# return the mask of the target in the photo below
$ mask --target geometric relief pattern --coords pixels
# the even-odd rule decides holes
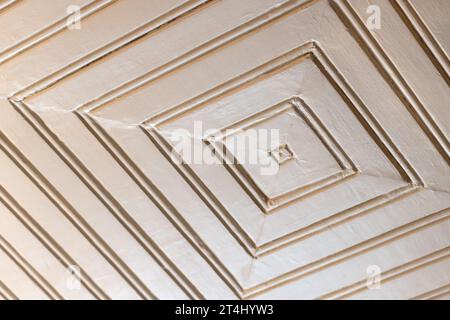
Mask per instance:
[[[225,165],[229,162],[236,165],[228,166],[240,183],[254,199],[264,213],[270,213],[279,207],[317,190],[336,183],[357,171],[348,156],[341,152],[338,145],[333,144],[333,139],[326,131],[307,105],[300,98],[291,98],[240,122],[239,124],[224,129],[222,133],[215,133],[205,138],[205,143],[211,143]],[[249,129],[262,129],[271,130],[280,128],[285,140],[265,150],[268,158],[276,161],[278,170],[276,174],[269,177],[261,174],[263,166],[258,164],[255,169],[245,164],[245,159],[239,161],[238,157],[231,154],[231,159],[227,159],[226,153],[231,151],[226,147],[230,140],[241,135],[245,136]],[[295,164],[281,166],[292,158],[296,158]],[[308,162],[314,163],[312,169],[304,168]],[[290,125],[294,127],[294,132],[288,131]],[[274,179],[281,181],[277,185],[273,184]],[[294,124],[289,118],[295,116]],[[226,135],[226,130],[230,130],[231,134]],[[290,175],[294,175],[295,179],[291,179]],[[296,154],[302,155],[300,159]],[[308,169],[313,171],[308,174]],[[318,149],[321,153],[316,153]],[[311,145],[307,144],[312,141]]]
[[[203,180],[195,175],[195,169],[186,170],[186,175],[193,172],[190,178],[192,185],[196,185],[196,181],[201,181],[200,185],[205,186],[203,191],[212,199],[216,199],[215,207],[220,208],[221,204],[225,209],[221,214],[224,221],[228,221],[231,231],[233,221],[237,221],[237,238],[244,242],[244,239],[249,239],[247,248],[255,257],[284,245],[302,237],[307,236],[309,231],[326,228],[350,215],[354,215],[358,212],[364,213],[364,208],[368,208],[396,198],[420,185],[420,181],[414,177],[414,173],[407,173],[408,164],[401,164],[402,155],[395,156],[388,153],[383,161],[394,161],[392,168],[395,172],[391,176],[398,176],[398,182],[391,184],[386,184],[387,190],[377,190],[371,195],[367,194],[359,199],[352,199],[347,208],[336,212],[324,213],[318,212],[312,213],[319,219],[305,225],[302,221],[306,220],[297,212],[300,227],[289,228],[267,241],[260,243],[256,243],[257,235],[264,240],[264,236],[259,229],[255,235],[245,230],[251,230],[251,226],[259,219],[263,220],[272,234],[280,223],[275,220],[283,220],[285,215],[293,214],[296,210],[301,212],[301,202],[302,190],[306,188],[308,193],[308,185],[299,187],[295,195],[287,195],[287,200],[270,199],[267,201],[280,201],[281,204],[275,202],[271,205],[263,203],[264,199],[258,199],[258,191],[254,191],[244,177],[246,176],[253,180],[258,179],[250,173],[244,174],[239,174],[239,165],[230,165],[232,174],[249,194],[255,201],[259,208],[255,210],[254,219],[247,219],[250,212],[245,213],[245,218],[239,215],[240,208],[235,208],[236,212],[231,212],[225,208],[231,208],[236,198],[220,199],[220,190],[216,189],[212,191],[207,189],[210,184],[218,178],[215,172],[202,176]],[[348,188],[353,188],[371,183],[378,184],[376,180],[366,179],[363,169],[351,160],[352,155],[346,155],[340,146],[334,143],[334,146],[328,145],[329,150],[335,158],[336,166],[340,166],[337,172],[333,172],[337,168],[332,168],[333,176],[327,177],[324,169],[322,181],[316,182],[317,187],[312,184],[309,189],[317,188],[317,195],[311,195],[303,202],[312,202],[311,207],[322,207],[317,204],[323,202],[324,191],[320,192],[320,188],[326,188],[338,198],[345,198]],[[222,130],[243,130],[252,123],[257,123],[262,118],[267,121],[280,114],[298,109],[300,113],[307,114],[311,118],[315,118],[320,121],[309,106],[299,98],[294,98],[270,107],[254,114],[250,118],[241,120],[238,124],[234,124],[229,127],[226,127]],[[313,60],[319,70],[333,70],[333,65],[324,65],[327,59],[321,54],[321,50],[314,44],[308,44],[289,54],[287,59],[282,59],[283,63],[291,63],[295,66],[296,60],[308,56]],[[315,124],[322,127],[321,131],[315,130],[321,141],[328,141],[332,142],[338,139],[326,132],[326,126]],[[283,135],[283,129],[287,130],[293,124],[289,123],[274,124],[273,128],[281,128],[280,136]],[[379,137],[375,138],[381,150],[390,150],[394,149],[383,145],[383,141]],[[339,86],[340,91],[351,95],[351,89],[347,87],[344,89],[345,84],[332,83]],[[296,140],[301,140],[303,136],[291,137],[287,135],[287,142],[292,143]],[[279,57],[270,68],[270,72],[276,72],[279,61]],[[156,127],[166,133],[171,131],[165,129],[164,124],[156,124]],[[282,175],[284,171],[280,170],[275,176],[267,176],[267,179],[278,179],[278,174]],[[219,133],[211,133],[217,141],[223,140]],[[164,122],[171,122],[171,126],[177,127],[169,116]],[[259,84],[247,84],[246,88],[250,90]],[[350,108],[357,108],[363,112],[363,106],[350,105]],[[366,125],[369,131],[367,135],[370,140],[369,132],[376,126]],[[324,78],[339,80],[327,73]],[[331,223],[321,225],[321,220],[330,221]],[[259,94],[262,90],[254,89],[255,94]],[[274,215],[267,218],[263,215],[269,213]],[[377,157],[376,152],[372,151],[374,155],[368,159]],[[323,84],[316,83],[319,87],[326,88]],[[299,124],[295,122],[294,127],[298,130]],[[346,97],[346,101],[352,101],[350,97]],[[267,225],[273,221],[274,227]],[[320,153],[319,157],[323,159],[324,155]],[[265,177],[257,171],[260,177]],[[335,183],[340,188],[334,188]],[[165,146],[170,142],[164,141]],[[363,166],[370,168],[369,164]],[[400,171],[395,173],[397,167]],[[318,149],[315,145],[314,152]],[[370,152],[368,147],[365,152]],[[211,139],[205,136],[205,140]],[[159,138],[164,136],[160,133]],[[172,150],[168,150],[169,155]],[[288,174],[293,175],[292,171]],[[258,78],[253,81],[257,82]]]
[[[445,39],[435,37],[439,30],[428,28],[429,14],[418,15],[412,0],[397,0],[382,6],[386,28],[374,33],[364,25],[364,7],[350,0],[251,0],[243,2],[205,0],[152,2],[102,1],[79,1],[81,30],[67,29],[66,1],[59,7],[43,6],[38,17],[23,28],[9,27],[10,39],[0,37],[0,114],[0,278],[0,299],[336,299],[343,298],[436,299],[449,297],[450,215],[449,120],[440,106],[450,98],[443,88],[448,84],[448,56]],[[231,150],[233,139],[245,137],[253,129],[280,130],[281,142],[260,151],[279,169],[275,175],[263,175],[261,165],[249,165]],[[184,163],[174,158],[173,131],[185,129],[199,139],[198,150],[222,161],[211,165]],[[398,60],[397,49],[385,32],[390,28],[417,50],[414,59],[435,78],[436,100],[429,93],[427,78]],[[0,22],[8,23],[17,15],[30,18],[38,7],[30,0],[0,3]],[[374,265],[381,269],[382,288],[374,292],[365,285],[369,268]],[[198,138],[194,127],[199,120],[204,130]],[[68,283],[75,278],[76,289]]]
[[[420,15],[423,14],[429,17],[431,13],[423,12],[421,8],[416,8],[415,4],[419,4],[422,8],[422,5],[416,1],[406,0],[397,0],[393,2],[393,4],[398,12],[404,19],[405,23],[418,40],[444,79],[449,83],[450,79],[450,72],[449,67],[450,63],[447,51],[448,47],[444,48],[441,46],[446,44],[441,42],[439,24],[435,24],[431,21],[427,21]],[[449,12],[444,7],[443,14],[448,13]]]
[[[297,98],[292,98],[240,122],[237,126],[233,125],[225,130],[231,130],[231,134],[227,136],[225,131],[223,135],[213,133],[213,138],[206,137],[205,141],[215,143],[214,151],[221,152],[222,161],[226,164],[226,152],[230,150],[226,148],[229,141],[240,134],[245,136],[249,129],[264,129],[268,130],[282,128],[280,134],[286,139],[278,145],[274,145],[266,150],[267,157],[271,156],[278,165],[277,173],[269,177],[262,175],[263,169],[262,165],[246,169],[245,159],[241,161],[231,154],[231,163],[238,163],[229,167],[233,173],[250,195],[254,196],[257,204],[263,212],[270,213],[276,209],[307,194],[338,182],[357,171],[345,154],[341,154],[338,146],[327,142],[334,140],[323,128],[307,105],[301,100]],[[291,163],[281,166],[295,156],[295,164]],[[314,163],[312,169],[305,167],[309,162]],[[274,179],[280,181],[277,185],[273,184]],[[288,131],[291,125],[295,132]],[[235,131],[242,131],[242,133],[232,133]],[[296,179],[290,179],[291,174]],[[294,120],[289,118],[295,116]],[[311,141],[311,145],[306,144]]]

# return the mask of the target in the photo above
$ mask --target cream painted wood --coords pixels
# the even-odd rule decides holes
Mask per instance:
[[[221,0],[105,0],[79,1],[21,0],[0,2],[0,287],[0,299],[402,299],[448,299],[450,280],[449,264],[450,244],[450,121],[448,1],[444,0]],[[217,164],[179,164],[170,156],[175,146],[169,136],[181,128],[193,133],[195,121],[201,121],[204,129],[215,129],[213,147],[220,158],[219,146],[227,143],[226,129],[245,130],[250,128],[279,129],[296,159],[282,165],[276,176],[261,176],[256,168]],[[381,12],[380,29],[368,30],[368,5],[375,5]],[[79,29],[67,27],[69,5],[79,6]],[[381,270],[379,290],[366,285],[373,265]],[[74,266],[81,280],[74,290],[70,285]],[[207,151],[211,136],[204,135],[198,150]]]

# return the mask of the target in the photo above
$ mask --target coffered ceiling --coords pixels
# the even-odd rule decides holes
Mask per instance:
[[[2,0],[0,8],[0,299],[311,299],[450,299],[450,62],[450,1],[444,0],[38,0]],[[274,150],[280,169],[273,175],[263,175],[253,167],[223,163],[191,164],[174,160],[171,133],[181,129],[194,134],[194,123],[200,121],[204,129],[232,129],[239,136],[249,127],[280,130],[284,142]],[[200,150],[218,149],[230,139],[225,135],[200,143]]]

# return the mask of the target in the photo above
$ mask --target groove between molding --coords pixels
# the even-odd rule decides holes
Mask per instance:
[[[0,236],[0,250],[3,250],[10,259],[28,276],[30,280],[46,294],[50,299],[55,300],[61,300],[64,298],[62,296],[47,280],[22,256],[12,246],[1,234]]]
[[[249,21],[208,41],[197,47],[162,65],[147,72],[141,76],[124,83],[102,95],[102,96],[83,104],[76,109],[79,111],[93,113],[102,109],[110,102],[129,94],[147,84],[156,81],[169,73],[173,72],[192,62],[241,38],[253,32],[258,29],[266,27],[270,24],[274,23],[297,10],[301,10],[314,4],[320,0],[292,0],[286,2],[279,6],[272,8]],[[141,123],[148,122],[145,118]]]
[[[336,12],[338,16],[349,29],[353,33],[363,49],[373,61],[384,77],[419,124],[446,162],[450,164],[450,142],[418,97],[411,88],[382,47],[371,33],[367,29],[353,8],[347,0],[329,0],[332,7]]]
[[[8,147],[8,152],[6,152],[18,166],[30,179],[46,196],[55,206],[93,246],[114,268],[143,299],[155,299],[156,297],[129,267],[109,246],[71,205],[28,160],[26,160],[25,156],[10,143],[6,143],[3,147]],[[19,111],[20,106],[16,105],[16,110],[20,112],[24,116],[26,120],[30,120],[23,111]],[[2,133],[2,140],[7,141],[6,138]],[[41,136],[48,142],[46,138],[41,132]],[[33,126],[34,122],[28,122]],[[41,131],[37,130],[38,134]]]
[[[9,289],[0,279],[0,296],[7,300],[19,300],[17,296],[13,293],[11,289]]]
[[[182,289],[190,298],[203,299],[202,294],[195,287],[157,246],[154,242],[113,196],[107,190],[84,165],[52,132],[39,117],[38,115],[22,102],[12,102],[17,110],[65,163],[108,210],[113,216],[142,248],[153,257],[156,261]],[[123,269],[123,276],[129,273],[128,279],[131,285],[131,280],[138,282],[133,286],[135,289],[141,287],[144,291],[140,294],[147,299],[156,299],[156,296],[142,283],[138,285],[141,282],[131,269],[119,260]],[[119,259],[111,248],[107,247],[105,254],[115,256],[110,258]],[[88,225],[79,214],[78,216],[82,224]],[[88,227],[91,233],[96,232],[90,227]],[[107,246],[105,242],[102,246]]]
[[[1,12],[12,7],[12,6],[16,4],[20,1],[23,1],[21,0],[5,0],[0,2],[0,12]]]
[[[450,283],[448,284],[435,289],[419,295],[411,299],[412,300],[433,300],[438,299],[445,296],[450,295]]]
[[[431,253],[381,273],[380,282],[385,283],[406,275],[417,270],[446,259],[450,258],[450,248],[448,246],[440,250]],[[367,283],[367,279],[364,279],[353,284],[327,294],[316,299],[346,299],[358,293],[368,290]]]
[[[48,26],[45,27],[13,45],[0,51],[0,65],[1,65],[9,60],[44,41],[49,38],[58,33],[65,30],[67,28],[66,23],[68,16],[64,16]],[[80,19],[84,19],[117,1],[118,0],[94,0],[81,7]]]
[[[106,150],[110,153],[113,158],[122,168],[144,193],[161,211],[172,224],[211,266],[237,296],[242,289],[234,277],[228,271],[208,247],[206,243],[199,238],[177,210],[145,175],[141,171],[133,162],[119,145],[106,133],[104,129],[100,126],[86,113],[80,113],[74,112],[88,129],[99,141]],[[203,296],[198,293],[196,299],[203,299]],[[186,278],[181,273],[179,278]],[[193,284],[188,285],[193,289]]]
[[[47,89],[62,80],[74,74],[111,54],[122,49],[144,37],[177,20],[184,16],[192,13],[217,0],[189,0],[181,5],[155,18],[141,26],[125,34],[86,54],[82,57],[64,66],[14,93],[11,94],[9,98],[13,100],[21,101],[31,96]],[[116,0],[107,0],[110,1],[118,1]]]
[[[0,186],[0,200],[10,211],[34,236],[43,246],[47,248],[52,255],[66,268],[76,265],[80,266],[40,225],[12,198],[2,186]],[[84,270],[80,268],[81,281],[88,291],[92,293],[94,297],[101,300],[105,300],[109,299],[105,292],[98,286]]]
[[[129,168],[127,160],[123,160],[124,158],[129,159],[123,150],[108,136],[104,130],[93,121],[87,114],[74,112],[87,129],[102,145],[111,156],[144,193],[150,201],[154,203],[162,212],[174,211],[175,209],[159,191],[158,192],[152,184],[149,188],[145,188],[138,175],[131,174],[132,171],[138,170],[137,167]],[[143,247],[156,259],[181,288],[192,297],[198,299],[205,299],[201,293],[187,277],[177,267],[165,254],[150,237],[131,216],[127,216],[133,226],[128,229],[130,233],[135,234],[137,238],[143,238],[140,242]],[[113,150],[119,150],[119,153],[114,152]]]
[[[422,19],[420,15],[416,10],[410,0],[390,0],[392,4],[411,32],[427,54],[430,59],[441,74],[445,81],[450,85],[450,60],[445,51],[436,39],[433,34]]]
[[[396,228],[380,235],[344,250],[337,252],[330,256],[302,267],[293,271],[281,278],[277,278],[246,290],[245,299],[256,298],[260,293],[268,291],[292,282],[297,281],[306,276],[326,268],[332,265],[340,263],[374,249],[381,247],[398,239],[412,234],[428,227],[450,219],[450,208],[448,208]]]

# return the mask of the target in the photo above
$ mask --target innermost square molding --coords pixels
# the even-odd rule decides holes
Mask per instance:
[[[323,124],[304,101],[296,96],[246,118],[238,123],[222,129],[223,135],[214,134],[214,137],[206,137],[205,142],[211,144],[223,163],[243,188],[266,215],[281,206],[337,183],[342,180],[357,172],[356,166],[338,145]],[[254,136],[260,140],[264,140],[261,134],[270,132],[270,130],[278,130],[279,142],[270,141],[267,147],[259,143],[246,146],[259,149],[268,147],[268,150],[246,150],[249,151],[267,153],[271,168],[276,169],[266,174],[268,162],[249,163],[248,159],[242,159],[249,154],[241,155],[236,153],[235,148],[229,148],[236,145],[236,139],[244,140],[249,136]]]
[[[269,151],[269,155],[280,165],[296,157],[292,150],[287,143],[285,143],[280,145],[276,148]]]

